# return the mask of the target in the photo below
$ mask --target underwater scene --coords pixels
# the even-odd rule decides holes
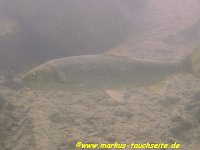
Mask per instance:
[[[200,15],[200,0],[194,0],[113,0],[28,0],[0,0],[0,150],[93,150],[145,150],[149,149],[168,150],[176,149],[183,150],[200,150]]]

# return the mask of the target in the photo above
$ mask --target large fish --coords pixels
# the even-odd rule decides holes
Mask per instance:
[[[51,88],[62,87],[62,86],[70,88],[71,87],[79,87],[86,88],[90,87],[95,88],[104,88],[108,89],[113,87],[128,86],[143,86],[150,85],[159,81],[171,75],[179,73],[193,73],[195,76],[200,77],[200,47],[198,47],[188,56],[182,60],[178,62],[156,61],[149,61],[117,56],[107,54],[75,56],[62,58],[49,61],[37,67],[26,73],[23,80],[25,84],[33,87],[42,88]]]

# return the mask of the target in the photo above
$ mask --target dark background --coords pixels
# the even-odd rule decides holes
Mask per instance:
[[[116,46],[131,32],[137,32],[137,28],[135,23],[139,23],[139,19],[144,13],[145,7],[148,3],[144,0],[55,0],[19,0],[15,1],[11,0],[0,0],[0,31],[7,30],[6,34],[0,34],[0,72],[5,70],[17,72],[28,69],[46,61],[55,58],[77,55],[101,53],[106,51]],[[1,28],[2,24],[6,24],[2,30]]]

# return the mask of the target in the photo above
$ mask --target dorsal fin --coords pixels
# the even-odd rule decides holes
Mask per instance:
[[[131,59],[135,59],[132,50],[131,52],[129,48],[127,48],[127,45],[121,45],[108,51],[102,54],[107,55],[122,57]]]

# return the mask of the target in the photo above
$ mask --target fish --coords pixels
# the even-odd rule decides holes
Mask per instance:
[[[164,79],[169,76],[181,73],[191,73],[200,79],[200,46],[196,47],[192,53],[188,55],[184,58],[179,61],[155,61],[149,60],[135,59],[131,57],[119,56],[105,53],[92,55],[88,55],[74,56],[55,59],[46,62],[32,69],[26,73],[23,78],[23,82],[28,86],[34,88],[44,88],[48,89],[53,88],[55,89],[59,87],[68,88],[80,88],[84,89],[91,88],[101,88],[105,90],[110,89],[117,87],[139,87],[151,85]]]

